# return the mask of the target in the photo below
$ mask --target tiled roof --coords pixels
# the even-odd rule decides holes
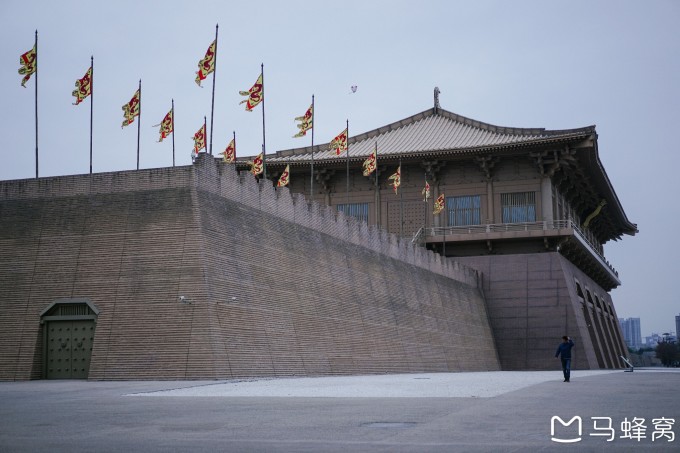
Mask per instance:
[[[522,128],[500,127],[473,120],[442,109],[430,109],[405,119],[356,136],[349,136],[349,158],[360,158],[368,156],[377,142],[379,155],[409,155],[426,153],[449,152],[465,153],[491,148],[501,148],[572,139],[589,135],[595,132],[594,126],[577,129],[561,130],[548,130],[541,128]],[[267,163],[285,162],[298,163],[310,161],[312,146],[276,152],[276,155],[267,156]],[[314,146],[314,161],[339,159],[334,150],[328,150],[328,143]]]

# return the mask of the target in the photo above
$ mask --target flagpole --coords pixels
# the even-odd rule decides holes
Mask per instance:
[[[442,255],[445,259],[446,255],[446,225],[444,225],[443,228],[443,234],[442,251]],[[447,211],[449,210],[444,209]],[[443,202],[446,203],[446,201]],[[447,214],[449,213],[447,212],[446,212]]]
[[[424,197],[425,205],[424,210],[425,208],[423,220],[424,218],[423,231],[424,235],[426,233],[427,219],[428,204],[427,201],[428,200],[427,189],[428,182],[427,181],[427,171],[425,174],[425,188],[426,192]]]
[[[172,139],[173,159],[173,168],[175,165],[175,137],[174,116],[174,97],[171,101],[171,111],[172,131]]]
[[[217,56],[217,52],[218,42],[217,44],[218,36],[218,23],[216,26],[215,49],[213,64],[213,77],[212,94],[211,117],[210,141],[209,150],[210,155],[212,155],[212,148],[213,126],[214,109],[215,91],[216,67]]]
[[[448,223],[445,219],[444,221],[440,220],[439,223],[441,229],[442,227],[442,236],[443,234],[442,243],[442,257],[446,257],[446,224]],[[448,215],[448,211],[446,208],[446,201],[444,198],[444,205],[443,209]],[[441,213],[441,211],[438,215],[438,217]],[[441,216],[437,218],[441,219]],[[440,189],[441,191],[441,186]],[[442,194],[441,192],[440,195]]]
[[[290,171],[291,173],[290,164],[291,160],[290,155],[287,161],[287,165],[285,169],[284,167],[284,173],[287,167],[288,170],[288,181],[290,181]]]
[[[403,190],[399,190],[400,200],[400,240],[403,236]],[[399,162],[399,170],[400,186],[401,184],[401,171],[402,159],[400,155]]]
[[[35,152],[36,160],[35,158],[36,172],[36,180],[39,176],[39,165],[38,142],[38,32],[36,29],[35,34],[35,63],[36,67],[35,74],[35,147]]]
[[[236,140],[235,129],[233,132],[234,154],[234,164],[236,161]]]
[[[141,116],[141,100],[142,96],[141,89],[141,78],[139,81],[139,100],[138,98],[139,105],[138,124],[137,145],[137,170],[139,170],[140,148],[140,138]]]
[[[262,90],[261,94],[262,104],[262,135],[263,133],[262,142],[263,166],[263,176],[265,179],[267,178],[266,161],[265,128],[265,98],[264,87],[263,62],[261,65]]]
[[[92,161],[93,157],[92,148],[93,124],[93,81],[94,77],[93,64],[93,56],[91,56],[91,63],[90,94],[91,105],[90,118],[90,174],[92,174]]]
[[[430,211],[431,216],[432,220],[431,219],[432,236],[435,236],[436,232],[435,227],[436,229],[436,222],[435,224],[436,218],[434,212],[434,210],[437,198],[434,196],[435,192],[434,187],[438,187],[438,185],[435,186],[433,180],[433,188],[432,193],[433,203],[433,207]],[[437,191],[437,196],[438,198],[438,189]],[[435,246],[433,244],[433,250]]]
[[[314,95],[312,95],[312,122],[311,145],[311,170],[310,193],[310,204],[313,199],[314,195],[314,188],[313,190],[314,182],[314,144],[315,114],[316,114],[314,106]]]
[[[207,132],[207,118],[208,117],[204,116],[204,129],[203,127],[204,132]],[[208,147],[207,146],[205,143],[206,139],[207,139],[204,134],[203,141],[204,139],[204,147]],[[207,148],[206,151],[207,153]],[[200,150],[199,151],[200,153]]]
[[[380,199],[378,179],[378,161],[377,159],[378,155],[377,140],[376,139],[375,146],[375,191],[376,213],[376,224],[379,228],[380,224],[380,208],[379,210]]]
[[[347,206],[345,212],[349,212],[349,137],[348,122],[348,118],[346,121],[346,141],[347,139],[346,148],[346,200]]]

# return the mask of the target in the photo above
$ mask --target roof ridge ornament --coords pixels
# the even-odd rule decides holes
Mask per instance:
[[[440,90],[438,87],[435,87],[434,90],[434,113],[437,114],[440,108],[439,98]]]

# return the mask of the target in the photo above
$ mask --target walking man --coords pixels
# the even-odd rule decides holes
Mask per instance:
[[[562,337],[563,342],[558,345],[556,352],[555,357],[561,357],[562,369],[564,376],[564,382],[570,382],[571,355],[571,349],[573,348],[574,344],[573,340],[567,336]]]

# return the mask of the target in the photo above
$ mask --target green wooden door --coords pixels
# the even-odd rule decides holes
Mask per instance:
[[[48,379],[86,379],[88,375],[94,335],[95,324],[93,320],[60,321],[55,320],[49,322],[47,329],[47,371],[46,375]]]

